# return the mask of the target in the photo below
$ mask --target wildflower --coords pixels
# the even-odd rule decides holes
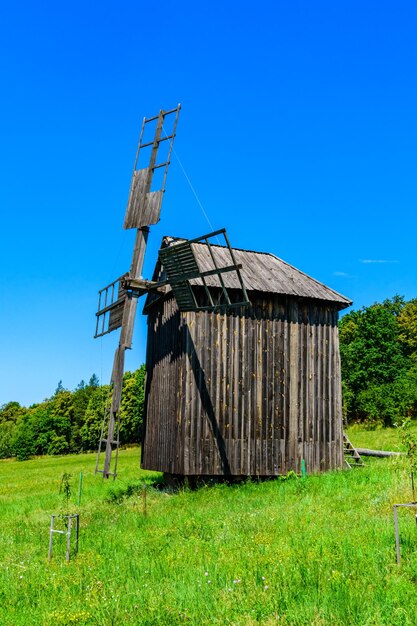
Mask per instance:
[[[208,572],[205,572],[205,576],[208,576],[209,575]]]
[[[211,581],[210,580],[206,581],[209,583],[207,584],[211,584]]]
[[[268,585],[265,585],[264,588],[265,590],[268,589]]]

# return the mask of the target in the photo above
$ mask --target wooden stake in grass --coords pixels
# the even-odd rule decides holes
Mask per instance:
[[[143,491],[143,514],[145,518],[147,515],[147,486],[146,482],[144,482]]]
[[[78,505],[79,507],[81,503],[82,491],[82,484],[83,476],[82,471],[80,471],[79,480],[78,499]]]

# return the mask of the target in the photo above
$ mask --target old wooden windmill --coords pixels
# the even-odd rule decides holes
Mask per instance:
[[[95,339],[120,328],[120,340],[115,353],[111,379],[112,391],[111,407],[106,411],[103,419],[95,471],[102,473],[104,478],[116,477],[119,441],[119,419],[125,358],[125,351],[131,347],[138,297],[151,293],[155,299],[169,287],[173,294],[179,311],[226,311],[232,308],[246,306],[249,302],[240,272],[241,266],[236,261],[233,250],[230,246],[225,230],[213,232],[191,241],[186,241],[159,251],[159,259],[164,269],[164,275],[161,280],[149,281],[143,279],[142,271],[150,226],[159,222],[161,208],[180,109],[179,105],[175,108],[167,111],[161,110],[157,116],[143,119],[133,172],[124,224],[125,229],[137,229],[130,271],[117,279],[99,291],[99,302],[96,317]],[[240,286],[239,298],[231,297],[223,279],[225,273],[233,273]],[[223,238],[227,255],[220,265],[212,249],[213,237]],[[210,262],[201,267],[192,245],[202,243],[207,247]],[[159,150],[162,142],[169,142],[163,158],[159,159]],[[149,141],[144,138],[144,133],[155,127],[153,139]],[[158,170],[163,172],[156,190],[154,174]],[[144,154],[150,160],[143,168],[140,163]],[[100,468],[102,452],[104,452],[104,462]],[[112,454],[114,450],[115,454],[112,468]]]

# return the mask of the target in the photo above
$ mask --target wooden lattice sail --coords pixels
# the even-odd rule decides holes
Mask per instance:
[[[124,228],[136,228],[137,232],[130,270],[123,278],[140,279],[142,271],[149,230],[149,226],[158,222],[166,180],[180,109],[179,104],[176,108],[167,111],[161,110],[157,116],[143,120],[135,161],[128,204],[124,224]],[[111,406],[104,417],[97,456],[96,473],[101,472],[106,479],[111,475],[115,478],[117,471],[117,455],[119,443],[119,418],[125,358],[125,351],[131,347],[137,303],[137,297],[129,297],[122,285],[122,279],[119,278],[99,292],[99,307],[97,313],[95,338],[121,327],[119,343],[115,353],[111,380],[112,388],[112,397]],[[155,170],[163,168],[162,186],[158,189],[153,191],[152,186]],[[162,161],[158,161],[158,155],[161,142],[169,142],[168,154]],[[148,142],[143,140],[145,130],[153,125],[156,125],[153,141]],[[148,166],[138,170],[140,156],[150,150]],[[163,134],[164,126],[168,118],[173,121],[171,132]],[[103,446],[105,451],[103,468],[100,468],[100,459]],[[111,469],[112,449],[116,449],[113,469]]]

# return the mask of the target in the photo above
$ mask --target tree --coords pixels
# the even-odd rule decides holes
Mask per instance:
[[[110,389],[108,385],[95,388],[89,400],[87,408],[85,412],[83,424],[80,429],[80,437],[82,450],[96,450],[100,439],[101,428],[106,407],[110,407],[111,398]]]
[[[120,418],[120,439],[121,443],[137,443],[141,441],[143,424],[144,400],[144,389],[146,372],[144,364],[135,373],[126,372],[124,376]]]
[[[12,439],[14,430],[17,422],[25,413],[25,408],[21,406],[18,402],[10,402],[0,407],[0,458],[9,458],[12,454]]]
[[[35,452],[34,434],[31,421],[29,415],[25,413],[17,423],[12,434],[10,444],[11,455],[15,456],[21,461],[29,459]]]
[[[55,390],[54,395],[56,395],[65,390],[64,386],[63,388],[62,380],[59,380],[59,381]]]
[[[39,404],[35,404],[28,408],[23,407],[17,402],[10,402],[0,407],[0,458],[6,458],[14,455],[20,460],[24,460],[33,455],[52,454],[64,454],[97,449],[106,405],[110,408],[111,398],[111,390],[109,386],[100,387],[98,378],[94,373],[87,384],[82,380],[73,391],[65,390],[60,380],[52,397]],[[120,439],[122,443],[132,443],[140,441],[143,418],[145,366],[134,372],[125,372],[121,410],[121,420]]]
[[[83,444],[81,434],[81,429],[84,423],[87,409],[91,398],[97,390],[98,386],[95,382],[99,380],[93,374],[87,386],[82,380],[81,382],[73,393],[73,397],[72,401],[73,407],[73,414],[71,424],[71,433],[70,448],[72,452],[78,452],[83,448]]]
[[[401,391],[405,384],[409,362],[402,348],[399,338],[400,331],[399,320],[405,307],[404,299],[398,296],[393,298],[347,314],[340,321],[340,345],[343,383],[345,392],[344,407],[348,419],[368,419],[389,424],[399,417],[404,408],[400,403]]]
[[[93,373],[89,380],[88,385],[89,387],[93,387],[95,388],[99,387],[99,380],[95,373]]]
[[[15,423],[21,415],[23,415],[26,409],[17,402],[13,401],[8,403],[1,406],[0,409],[0,424],[7,422]]]
[[[415,362],[417,362],[417,299],[413,299],[406,303],[398,317],[399,335],[399,340],[403,347],[405,353]]]

